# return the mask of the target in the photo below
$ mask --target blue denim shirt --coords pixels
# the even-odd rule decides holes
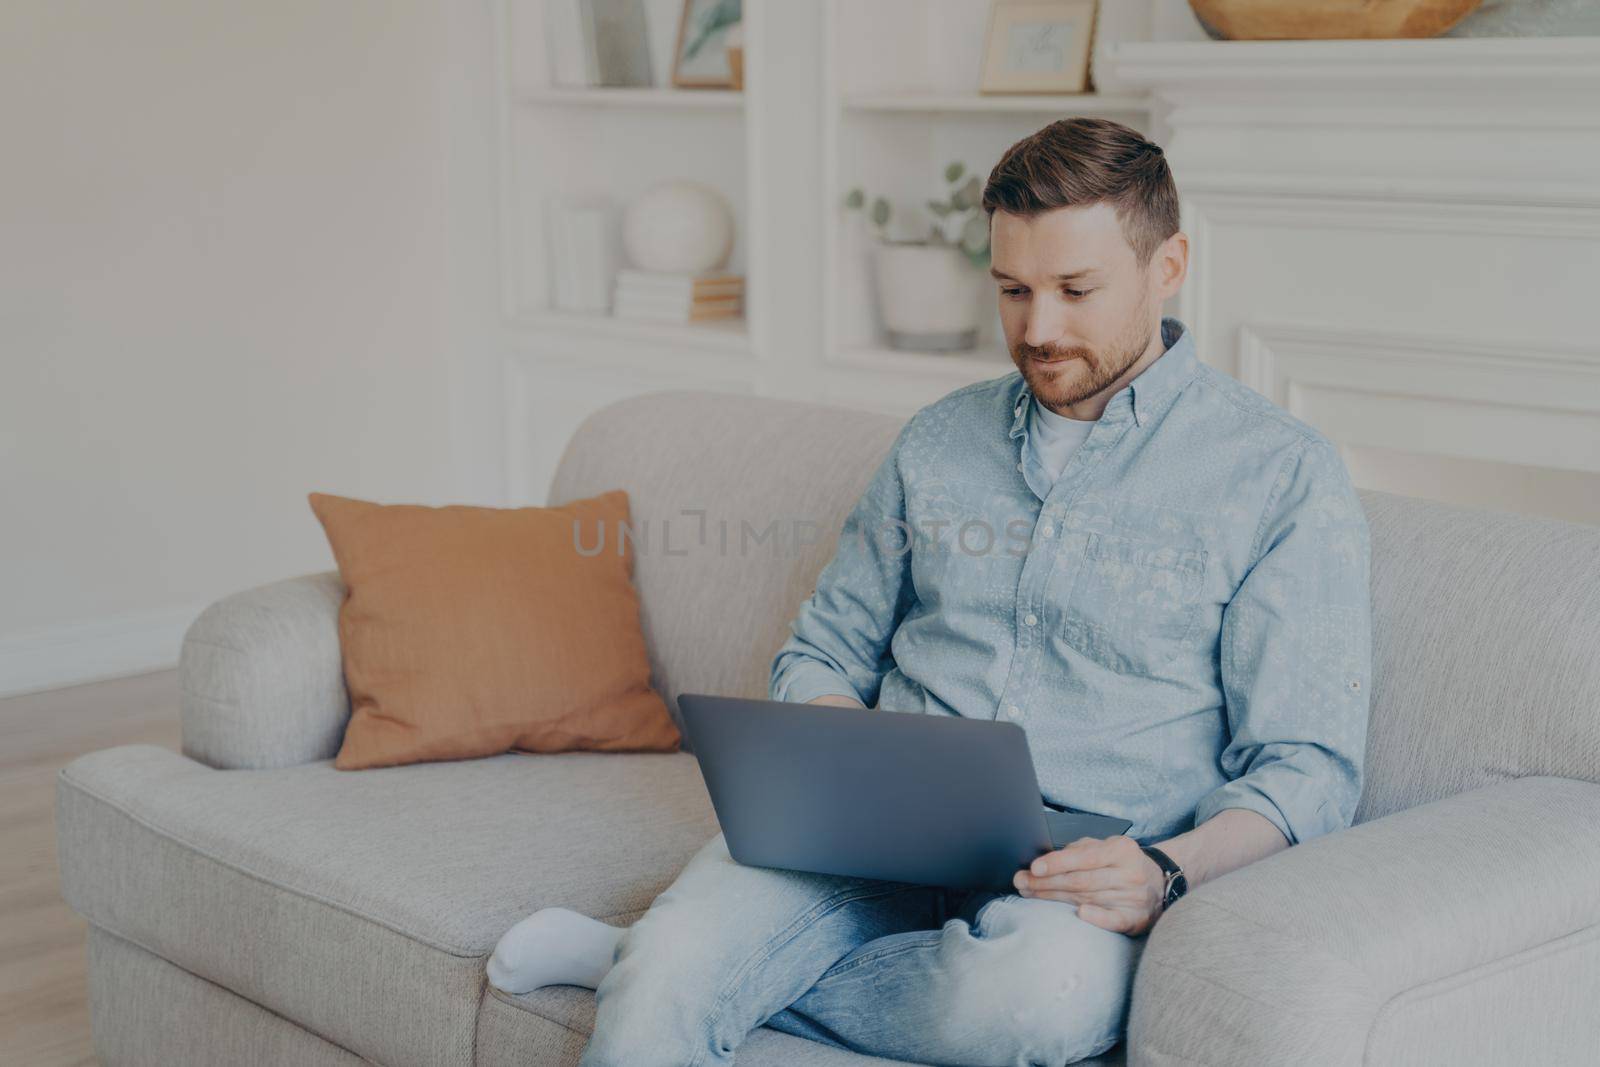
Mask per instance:
[[[1239,381],[1198,361],[1192,336],[1178,319],[1162,320],[1164,353],[1111,397],[1101,417],[1052,485],[1028,448],[1030,392],[1019,372],[962,387],[914,413],[844,523],[839,543],[772,662],[769,698],[797,702],[840,693],[885,710],[1011,721],[1025,729],[1044,799],[1061,808],[1125,817],[1140,844],[1171,838],[1229,807],[1258,811],[1293,844],[1351,824],[1362,786],[1370,685],[1369,534],[1365,515],[1335,444]]]

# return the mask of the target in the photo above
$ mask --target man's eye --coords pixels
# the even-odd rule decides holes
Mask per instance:
[[[1002,288],[1002,293],[1008,296],[1015,297],[1019,296],[1026,291],[1020,288]]]
[[[1076,299],[1086,296],[1094,290],[1078,290],[1066,288],[1063,291],[1070,297]]]

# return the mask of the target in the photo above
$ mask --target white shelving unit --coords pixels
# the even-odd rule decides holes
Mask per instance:
[[[755,343],[750,326],[751,290],[760,284],[759,273],[750,269],[749,139],[745,91],[671,86],[671,62],[681,4],[676,0],[645,0],[656,84],[649,87],[571,87],[552,84],[544,35],[545,0],[500,0],[502,39],[502,138],[503,313],[524,359],[566,358],[585,345],[598,346],[596,359],[615,365],[617,352],[640,347],[754,355]],[[746,275],[746,315],[740,319],[688,324],[639,322],[557,308],[546,233],[551,205],[558,197],[602,198],[618,210],[651,185],[672,177],[699,181],[717,189],[730,202],[735,218],[735,245],[725,269]]]
[[[655,84],[648,87],[572,87],[553,84],[545,35],[545,0],[495,0],[499,50],[501,274],[501,300],[507,352],[504,362],[504,415],[507,427],[507,502],[542,504],[564,444],[586,415],[613,400],[674,386],[750,392],[760,369],[760,290],[765,281],[759,258],[761,183],[753,177],[758,162],[750,103],[760,77],[747,77],[744,90],[673,87],[670,81],[682,0],[644,0]],[[744,316],[689,324],[638,321],[563,309],[554,304],[554,271],[546,241],[549,210],[554,197],[603,199],[619,212],[640,192],[668,178],[700,181],[720,191],[734,211],[735,242],[725,269],[745,275]],[[746,28],[759,24],[761,0],[744,0]],[[746,42],[747,70],[759,67],[759,46]],[[618,232],[618,264],[626,266]]]
[[[927,384],[912,393],[915,400],[1013,370],[996,314],[981,330],[977,349],[958,353],[918,353],[889,348],[878,314],[870,261],[875,239],[861,216],[842,207],[847,192],[858,185],[872,198],[886,196],[894,209],[888,230],[897,238],[926,232],[933,218],[922,205],[947,191],[941,175],[947,163],[959,161],[981,178],[1009,146],[1053,119],[1076,115],[1108,116],[1149,133],[1150,105],[1144,94],[1121,92],[1070,94],[981,94],[978,89],[991,4],[986,0],[879,0],[871,4],[829,0],[823,16],[823,172],[820,207],[826,268],[824,293],[825,361],[836,368],[904,376]],[[1106,14],[1119,9],[1103,2],[1100,35],[1129,33],[1128,22]],[[1125,14],[1141,5],[1129,2],[1120,9]],[[905,47],[884,48],[884,42],[897,40]]]

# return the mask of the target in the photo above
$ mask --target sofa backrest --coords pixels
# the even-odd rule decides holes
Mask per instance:
[[[548,501],[556,505],[620,487],[629,492],[630,521],[649,542],[634,544],[634,577],[655,685],[676,719],[678,694],[690,692],[766,697],[772,660],[788,634],[788,625],[832,553],[845,518],[894,441],[903,419],[806,403],[693,390],[673,390],[621,400],[591,414],[574,433],[558,463]],[[814,522],[809,545],[795,546],[807,537],[802,521]]]
[[[1364,794],[1355,818],[1358,822],[1488,784],[1531,775],[1558,775],[1600,783],[1600,527],[1518,514],[1456,507],[1382,492],[1359,490],[1371,530],[1374,672]]]
[[[1365,787],[1356,822],[1508,778],[1549,773],[1600,782],[1600,527],[1447,505],[1371,490],[1359,490],[1371,530],[1374,664]],[[632,520],[642,540],[635,545],[634,574],[654,681],[675,717],[680,692],[766,696],[772,659],[835,545],[842,525],[904,421],[898,417],[797,401],[695,390],[675,390],[628,398],[591,414],[579,427],[560,459],[548,502],[558,504],[617,488],[628,490]]]

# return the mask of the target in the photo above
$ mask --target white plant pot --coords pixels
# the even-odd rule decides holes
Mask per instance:
[[[988,275],[973,265],[960,248],[952,245],[879,243],[875,248],[874,260],[880,314],[892,348],[931,351],[960,351],[975,348],[983,312],[983,296],[989,284]]]

